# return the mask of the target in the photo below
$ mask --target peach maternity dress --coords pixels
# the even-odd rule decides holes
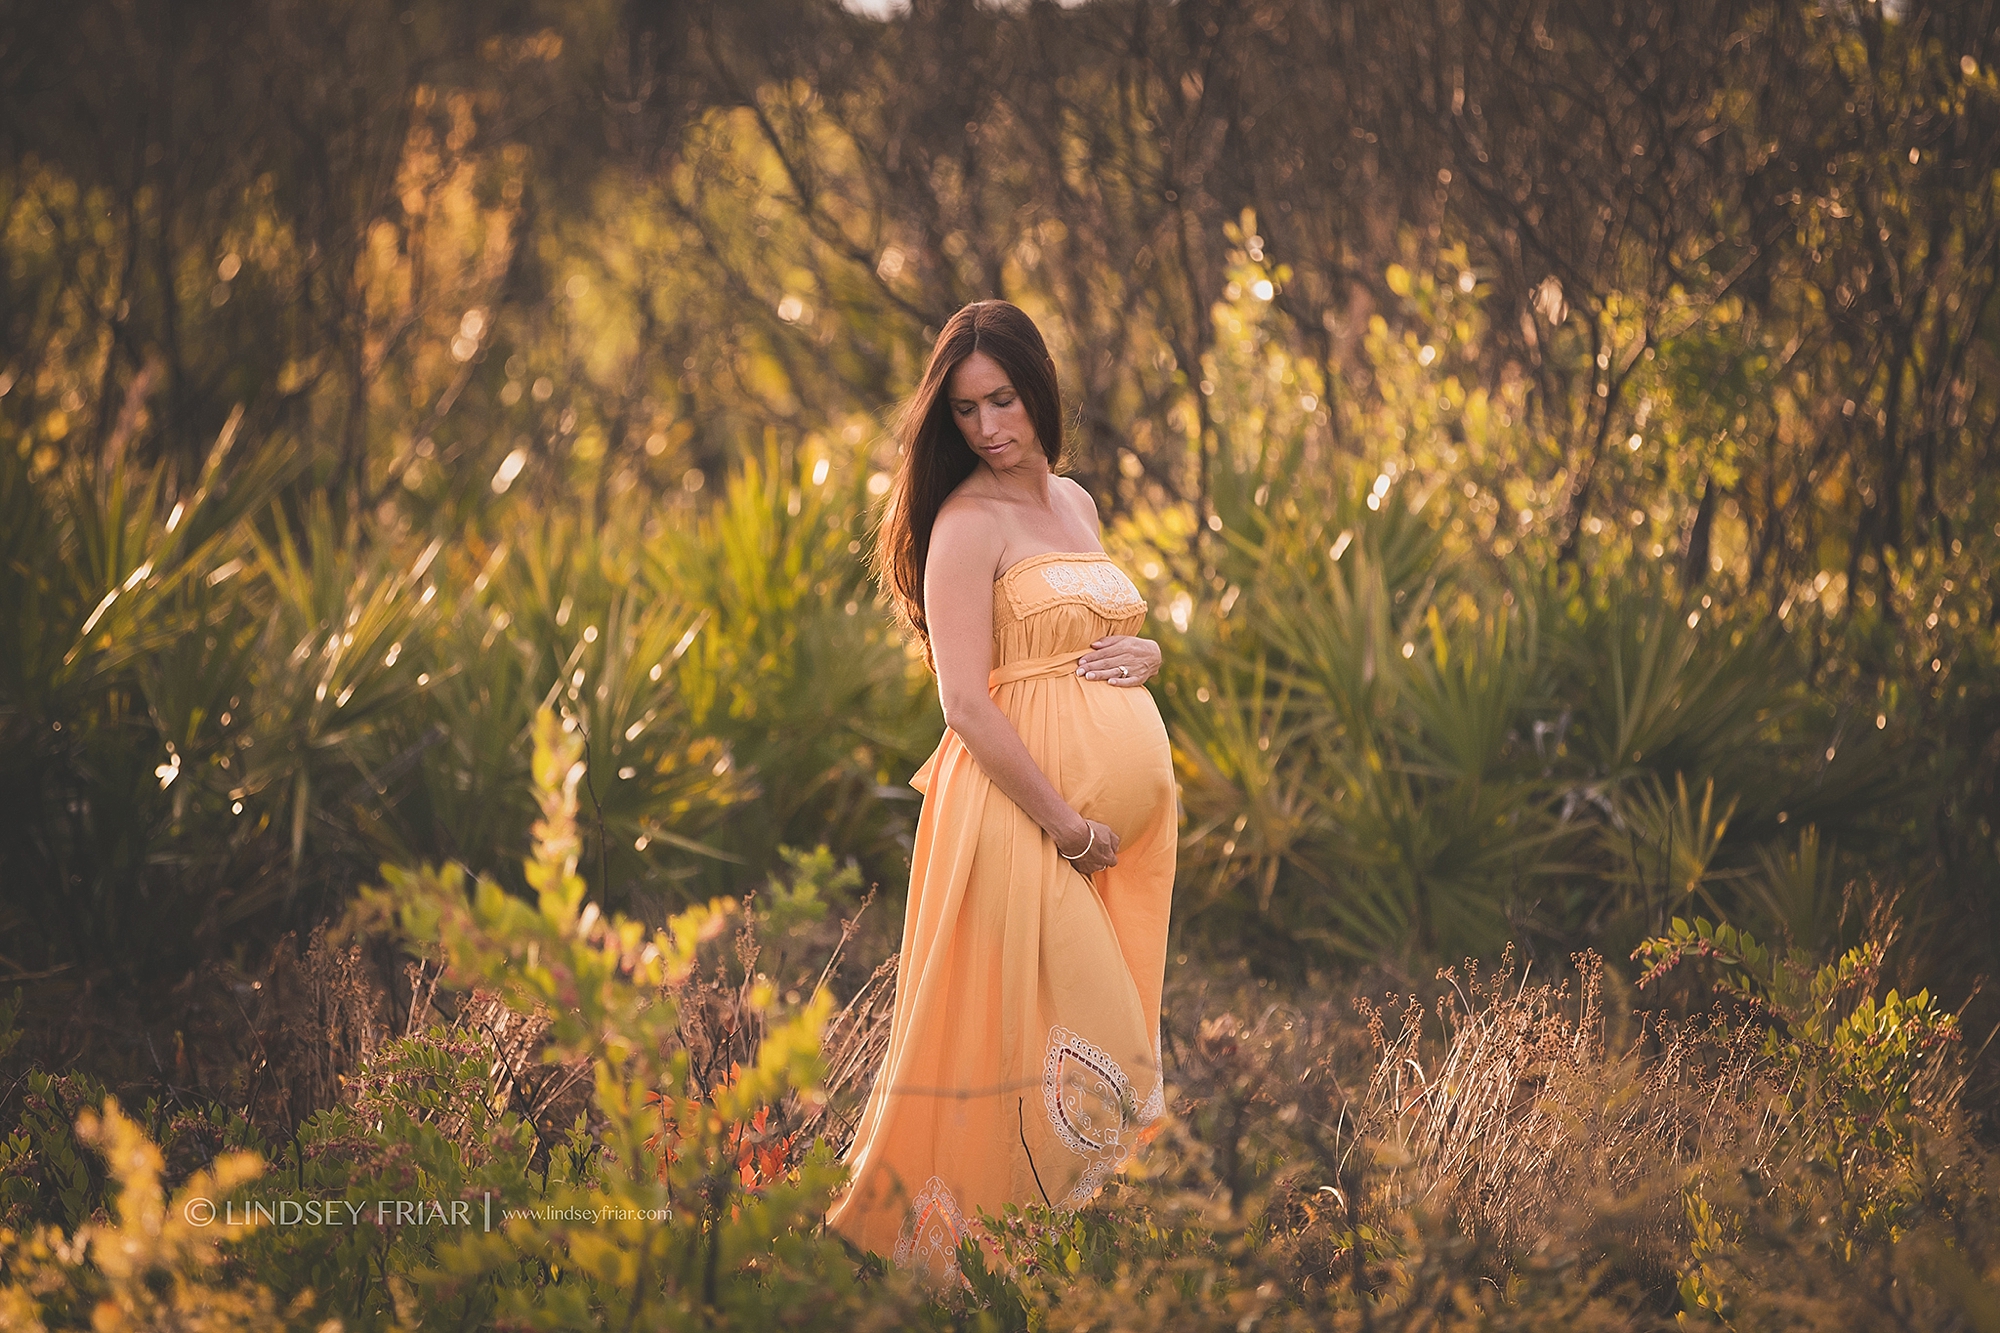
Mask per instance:
[[[1118,864],[1087,878],[1060,855],[1053,838],[992,783],[951,730],[910,783],[925,795],[918,823],[889,1045],[847,1159],[853,1182],[828,1213],[828,1224],[850,1240],[932,1280],[956,1278],[956,1244],[982,1208],[997,1214],[1007,1202],[1074,1208],[1089,1199],[1163,1109],[1159,1014],[1177,835],[1176,792],[1166,731],[1150,691],[1076,676],[1076,661],[1100,636],[1138,632],[1147,606],[1127,576],[1103,553],[1048,552],[1015,563],[994,583],[992,696],[1042,770],[1073,808],[1119,834]]]

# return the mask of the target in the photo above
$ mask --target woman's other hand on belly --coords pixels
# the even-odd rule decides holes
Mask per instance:
[[[1121,840],[1120,835],[1105,822],[1085,815],[1086,837],[1071,847],[1066,847],[1059,841],[1057,845],[1058,852],[1081,872],[1087,876],[1115,865],[1117,861],[1116,853]]]
[[[1094,641],[1090,649],[1078,662],[1077,675],[1090,680],[1102,679],[1119,686],[1141,686],[1159,671],[1163,652],[1156,641],[1132,635],[1109,635]]]

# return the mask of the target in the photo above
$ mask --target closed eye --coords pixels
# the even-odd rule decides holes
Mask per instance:
[[[968,415],[976,409],[977,403],[960,403],[953,405],[952,410],[955,414],[962,417]],[[1005,408],[1013,405],[1016,399],[1010,396],[1004,399],[997,399],[991,400],[996,407]]]

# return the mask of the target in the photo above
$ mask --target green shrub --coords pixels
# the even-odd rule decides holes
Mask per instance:
[[[699,945],[725,927],[733,906],[723,901],[685,911],[657,933],[587,902],[578,866],[577,795],[583,776],[581,737],[545,709],[537,728],[533,777],[543,811],[526,875],[538,898],[532,907],[483,878],[468,892],[456,870],[388,873],[388,891],[363,895],[364,910],[392,914],[410,939],[437,942],[453,982],[489,987],[515,1009],[547,1018],[544,1061],[584,1060],[592,1071],[596,1123],[588,1137],[581,1121],[532,1189],[522,1166],[528,1150],[525,1128],[502,1121],[501,1142],[512,1130],[513,1181],[495,1201],[511,1214],[503,1224],[439,1240],[432,1263],[403,1269],[432,1309],[464,1309],[511,1327],[655,1326],[697,1319],[717,1327],[764,1327],[773,1321],[835,1328],[854,1308],[858,1291],[840,1243],[812,1229],[844,1174],[826,1150],[795,1153],[779,1137],[771,1112],[790,1095],[814,1100],[821,1080],[819,1038],[832,998],[820,989],[798,1010],[780,1015],[775,987],[761,982],[751,993],[752,1008],[771,1017],[750,1064],[735,1067],[703,1095],[690,1095],[690,1052],[677,1040],[681,1016],[670,988],[693,970]],[[443,1084],[468,1081],[477,1068],[445,1062],[437,1068]],[[471,1106],[478,1097],[437,1100]],[[522,1216],[523,1203],[547,1216]]]

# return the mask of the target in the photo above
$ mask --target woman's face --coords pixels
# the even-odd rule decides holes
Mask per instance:
[[[1031,453],[1040,454],[1038,439],[1027,410],[1003,368],[991,356],[976,351],[952,369],[945,386],[947,405],[957,426],[974,454],[998,470],[1019,464]]]

